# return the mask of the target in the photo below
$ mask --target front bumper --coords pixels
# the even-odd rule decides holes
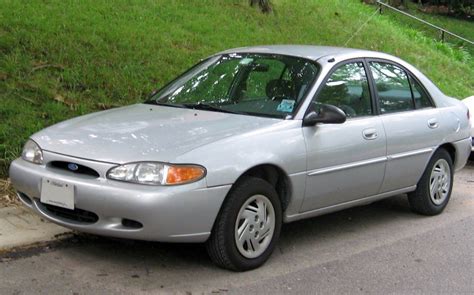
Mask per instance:
[[[13,161],[10,167],[10,179],[20,198],[24,204],[45,218],[62,226],[76,230],[100,235],[134,239],[170,242],[203,242],[209,237],[214,221],[225,197],[231,185],[208,188],[204,179],[198,182],[185,185],[165,187],[140,185],[109,180],[105,177],[106,171],[116,165],[108,163],[97,162],[75,158],[44,151],[44,162],[48,163],[53,160],[57,160],[75,163],[94,168],[99,173],[99,177],[94,178],[87,175],[78,175],[66,170],[61,170],[45,165],[36,165],[20,159]],[[44,177],[50,179],[68,183],[74,185],[75,205],[76,210],[70,211],[45,205],[40,202],[41,182]],[[95,219],[77,218],[82,216],[95,216]]]

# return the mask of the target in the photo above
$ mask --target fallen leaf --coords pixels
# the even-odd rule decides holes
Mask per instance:
[[[60,94],[54,94],[56,95],[52,98],[56,101],[64,104],[68,106],[70,110],[77,110],[77,104],[71,101],[66,99],[65,97]]]
[[[121,105],[111,104],[97,103],[97,106],[99,109],[106,110],[118,107]]]
[[[64,97],[62,95],[58,94],[57,94],[52,98],[55,100],[59,102],[60,102],[64,103],[65,101]]]

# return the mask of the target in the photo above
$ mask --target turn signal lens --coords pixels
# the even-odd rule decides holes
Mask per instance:
[[[204,167],[197,165],[186,164],[182,165],[178,164],[171,164],[156,162],[138,162],[136,163],[129,163],[114,167],[108,171],[107,176],[110,179],[141,184],[156,185],[176,185],[189,183],[197,181],[205,177],[206,171]]]
[[[187,183],[192,182],[199,180],[205,176],[205,168],[198,166],[183,166],[169,166],[167,173],[166,184],[170,185]]]

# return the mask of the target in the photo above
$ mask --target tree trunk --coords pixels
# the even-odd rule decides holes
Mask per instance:
[[[271,5],[270,4],[270,0],[249,0],[250,4],[250,6],[254,6],[255,5],[259,6],[262,12],[264,13],[268,13],[272,11]]]

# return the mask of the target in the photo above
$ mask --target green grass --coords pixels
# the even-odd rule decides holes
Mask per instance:
[[[248,6],[248,0],[152,1],[109,1],[1,0],[0,19],[0,176],[6,176],[9,162],[20,154],[21,146],[30,134],[59,121],[107,107],[144,101],[147,94],[202,58],[217,51],[233,47],[262,44],[313,44],[342,46],[352,34],[374,11],[375,7],[361,4],[359,0],[322,0],[304,1],[274,0],[274,13],[267,16]],[[474,93],[474,63],[470,54],[432,40],[388,16],[376,16],[347,46],[383,51],[397,55],[417,66],[448,94],[457,97],[465,97]]]

